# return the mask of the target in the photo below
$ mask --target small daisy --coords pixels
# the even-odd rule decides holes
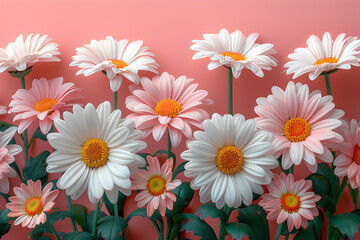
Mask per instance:
[[[14,156],[21,152],[23,150],[22,149],[19,145],[13,144],[8,145],[14,136],[17,130],[17,128],[15,127],[11,127],[4,131],[5,132],[0,133],[0,192],[7,194],[9,191],[9,178],[11,178],[16,177],[16,173],[12,167],[10,165],[11,163],[15,161],[15,160]]]
[[[358,122],[354,119],[352,119],[350,125],[347,130],[343,132],[344,139],[344,143],[340,145],[339,151],[341,152],[337,158],[335,159],[334,164],[336,167],[334,172],[338,176],[348,176],[350,184],[353,189],[360,188],[360,128]]]
[[[289,82],[284,92],[280,87],[272,87],[272,94],[265,98],[262,97],[257,99],[258,106],[255,107],[255,111],[259,117],[255,119],[258,124],[259,128],[270,132],[274,134],[273,149],[273,154],[277,158],[282,154],[282,168],[289,169],[293,164],[298,165],[304,160],[306,165],[311,172],[316,172],[317,168],[316,158],[326,162],[332,162],[333,158],[332,154],[329,148],[344,141],[342,136],[335,131],[342,125],[341,117],[345,114],[342,110],[334,109],[333,96],[326,96],[322,97],[320,91],[309,92],[309,87],[305,84]]]
[[[75,100],[80,100],[83,96],[79,94],[79,88],[74,87],[73,83],[63,83],[63,78],[60,77],[49,80],[49,81],[44,78],[39,79],[34,79],[32,82],[32,88],[28,90],[24,89],[18,89],[16,93],[12,96],[12,100],[9,105],[10,108],[9,113],[14,113],[18,114],[14,117],[14,121],[21,120],[18,130],[20,134],[26,129],[27,129],[32,122],[37,119],[39,120],[39,125],[42,133],[47,135],[52,125],[54,120],[60,118],[60,112],[73,106]]]
[[[138,140],[141,135],[141,131],[135,130],[133,121],[128,119],[121,119],[121,110],[116,110],[111,113],[111,106],[109,102],[103,102],[96,110],[92,104],[87,104],[85,109],[76,104],[73,108],[73,113],[65,112],[63,115],[64,120],[56,119],[54,123],[58,133],[49,133],[48,138],[49,144],[56,149],[47,159],[47,172],[52,173],[63,173],[57,183],[57,187],[61,189],[65,189],[67,194],[76,199],[87,189],[88,197],[93,204],[97,202],[105,193],[112,203],[116,203],[119,191],[128,196],[131,194],[131,189],[130,174],[135,173],[138,168],[145,165],[145,160],[135,153],[140,151],[146,148],[146,143]]]
[[[59,191],[57,190],[51,191],[53,185],[50,181],[42,190],[41,188],[41,183],[40,179],[35,182],[28,180],[26,185],[21,183],[20,187],[15,187],[13,190],[16,195],[9,198],[10,202],[6,204],[6,208],[10,209],[12,211],[7,215],[10,217],[17,217],[15,221],[14,220],[14,225],[18,225],[21,223],[23,227],[33,228],[41,223],[45,223],[47,218],[45,213],[51,210],[55,204],[54,200],[58,195]]]
[[[269,70],[273,67],[277,66],[276,59],[270,54],[275,54],[276,52],[273,48],[273,44],[262,44],[254,43],[259,35],[256,33],[250,34],[247,38],[238,30],[230,34],[226,29],[221,29],[220,34],[203,34],[204,40],[192,40],[194,44],[190,47],[192,50],[199,51],[193,57],[193,59],[198,59],[208,57],[212,60],[208,65],[208,69],[212,70],[220,66],[231,67],[234,77],[238,78],[244,68],[251,70],[256,76],[261,77],[265,76],[262,69]]]
[[[315,203],[319,201],[322,198],[313,192],[308,190],[313,187],[311,180],[304,180],[294,181],[294,176],[291,174],[287,175],[283,172],[279,175],[275,174],[273,180],[267,186],[269,193],[263,194],[262,199],[259,203],[265,210],[270,212],[267,216],[267,220],[277,220],[277,224],[280,224],[287,220],[287,227],[290,232],[294,228],[299,229],[300,227],[306,228],[308,224],[308,220],[313,220],[319,213]]]
[[[205,98],[208,93],[204,90],[196,90],[198,84],[193,83],[193,79],[186,78],[184,75],[177,78],[165,72],[160,76],[156,76],[151,80],[145,77],[141,78],[141,82],[142,88],[138,86],[131,86],[130,89],[133,95],[126,98],[126,107],[134,112],[126,117],[135,120],[136,128],[143,131],[143,138],[152,133],[155,140],[159,141],[168,128],[170,134],[171,142],[174,147],[178,146],[181,140],[183,134],[188,138],[192,138],[192,132],[190,124],[202,129],[202,121],[209,118],[208,113],[200,107],[212,103],[212,101]]]
[[[246,120],[240,113],[233,116],[227,114],[223,116],[215,113],[210,120],[204,120],[204,127],[205,131],[198,131],[194,133],[195,140],[188,142],[187,146],[188,150],[184,151],[181,156],[184,160],[189,161],[185,166],[185,177],[193,178],[190,186],[195,190],[199,189],[200,201],[203,203],[210,201],[216,203],[216,208],[221,208],[226,204],[230,207],[238,208],[243,203],[247,206],[251,204],[253,193],[262,194],[264,189],[260,186],[270,183],[273,174],[270,170],[278,166],[278,164],[274,157],[268,153],[272,147],[271,142],[273,137],[270,133],[258,130],[254,119]]]
[[[322,74],[329,74],[339,69],[350,69],[352,64],[354,66],[359,66],[360,56],[360,51],[358,51],[360,46],[360,40],[357,40],[357,37],[349,37],[345,38],[345,34],[343,33],[337,36],[337,38],[333,41],[330,33],[326,32],[323,36],[322,41],[315,35],[311,35],[307,40],[308,47],[295,49],[294,53],[290,54],[288,57],[291,61],[287,62],[284,67],[288,68],[286,73],[290,74],[294,73],[293,79],[294,79],[306,73],[309,73],[309,77],[312,81]]]
[[[123,77],[138,85],[140,78],[137,71],[142,70],[156,73],[159,66],[153,58],[155,56],[152,52],[147,52],[148,47],[142,47],[143,41],[140,40],[128,43],[128,39],[123,39],[118,42],[109,36],[104,40],[91,40],[90,44],[85,44],[84,47],[80,47],[76,49],[77,53],[76,55],[72,57],[73,61],[69,66],[77,66],[81,68],[75,75],[84,74],[84,76],[88,76],[96,72],[103,71],[110,80],[110,86],[112,91],[115,92],[120,88]]]
[[[58,51],[58,44],[54,43],[50,43],[51,39],[47,38],[47,34],[40,37],[40,35],[38,34],[34,36],[31,34],[27,37],[25,42],[21,33],[14,42],[8,44],[6,48],[0,48],[0,72],[7,71],[23,71],[32,66],[38,62],[47,62],[60,61],[60,59],[54,55],[60,55]]]
[[[147,156],[147,161],[149,165],[145,171],[141,169],[134,175],[131,177],[134,179],[132,183],[133,184],[132,189],[135,190],[143,190],[135,198],[136,201],[138,201],[137,206],[142,207],[147,204],[147,214],[149,217],[152,216],[155,210],[159,209],[161,215],[165,216],[166,209],[173,210],[173,204],[176,200],[176,195],[170,191],[174,189],[181,184],[181,181],[177,179],[172,180],[172,175],[173,159],[171,158],[167,159],[164,164],[160,167],[159,160],[155,157]]]

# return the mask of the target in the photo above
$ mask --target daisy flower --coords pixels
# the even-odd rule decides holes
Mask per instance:
[[[123,77],[138,85],[140,78],[137,71],[142,70],[158,73],[157,69],[159,66],[153,58],[155,56],[152,52],[147,52],[148,47],[142,47],[143,41],[140,40],[128,43],[127,39],[120,40],[119,42],[115,40],[109,35],[105,40],[91,40],[90,43],[76,49],[77,53],[76,55],[72,57],[73,61],[69,66],[77,66],[81,68],[75,75],[84,74],[84,76],[88,76],[96,72],[103,71],[110,80],[110,86],[112,91],[115,92],[120,88]]]
[[[15,42],[9,43],[6,48],[0,48],[0,72],[7,71],[24,71],[28,68],[33,66],[36,62],[47,62],[60,61],[60,59],[55,56],[61,54],[57,51],[58,49],[58,44],[54,43],[50,43],[51,39],[47,38],[47,35],[40,36],[40,33],[34,36],[31,34],[27,37],[25,42],[22,34],[16,38]]]
[[[316,172],[317,168],[316,158],[326,162],[332,162],[333,157],[329,148],[344,141],[342,137],[336,130],[342,123],[340,119],[344,114],[343,110],[334,109],[335,104],[331,101],[334,99],[330,95],[322,97],[320,91],[309,92],[309,87],[305,84],[289,82],[284,92],[280,87],[272,87],[272,94],[265,98],[261,97],[257,99],[258,106],[255,107],[255,111],[259,117],[255,119],[258,124],[259,128],[270,132],[274,134],[273,149],[273,155],[277,158],[282,154],[282,168],[289,169],[293,164],[298,165],[304,160],[306,165],[311,172]]]
[[[23,150],[22,149],[19,145],[13,144],[8,145],[10,141],[11,141],[15,134],[17,129],[16,127],[11,127],[0,133],[0,192],[7,194],[9,191],[9,182],[8,178],[11,178],[16,177],[16,173],[12,167],[10,165],[11,163],[15,161],[15,160],[14,156],[21,152]]]
[[[42,133],[47,135],[52,125],[54,120],[60,118],[60,113],[65,109],[71,108],[74,104],[74,100],[78,100],[83,97],[79,92],[80,89],[75,87],[73,83],[63,83],[63,78],[61,77],[49,80],[49,81],[44,78],[39,79],[34,79],[32,82],[32,88],[28,90],[24,89],[18,89],[16,93],[12,96],[12,100],[9,105],[10,108],[9,113],[17,113],[13,121],[21,120],[19,125],[18,132],[21,133],[26,129],[27,129],[32,122],[37,119],[39,120],[39,125]]]
[[[344,143],[340,145],[339,151],[341,152],[335,160],[334,164],[336,167],[334,173],[338,176],[348,176],[350,184],[353,189],[360,188],[360,128],[358,123],[354,118],[348,127],[343,133],[344,139]]]
[[[48,140],[51,146],[56,149],[47,159],[47,172],[52,173],[63,173],[57,183],[57,187],[66,190],[67,195],[71,195],[72,199],[76,199],[87,189],[88,197],[93,204],[97,202],[105,193],[112,203],[117,203],[118,191],[128,196],[131,194],[131,189],[130,174],[135,173],[138,168],[145,165],[145,160],[135,153],[140,151],[146,148],[146,143],[138,140],[141,135],[141,131],[135,130],[133,121],[128,119],[121,119],[121,110],[116,110],[111,113],[111,106],[109,102],[103,102],[96,110],[92,104],[87,104],[84,109],[78,105],[73,106],[73,113],[65,112],[63,115],[64,120],[56,119],[54,123],[58,132],[48,134]]]
[[[287,56],[291,61],[287,62],[284,67],[288,68],[286,73],[290,74],[294,73],[293,79],[294,79],[306,73],[309,73],[309,78],[312,80],[316,79],[319,75],[332,73],[339,69],[350,69],[352,64],[354,66],[359,66],[360,56],[359,48],[360,46],[360,40],[357,40],[357,37],[349,37],[345,38],[345,34],[343,33],[337,36],[337,38],[333,41],[330,33],[326,32],[323,36],[322,41],[315,35],[311,35],[307,40],[308,47],[295,49],[294,53]]]
[[[283,172],[279,175],[275,174],[273,180],[267,186],[269,193],[263,194],[262,199],[258,204],[264,208],[264,210],[270,212],[267,216],[267,220],[277,220],[277,224],[280,224],[287,220],[287,226],[290,232],[294,227],[299,230],[300,227],[306,228],[308,224],[308,220],[313,220],[319,213],[315,203],[319,201],[322,198],[313,192],[308,190],[313,187],[311,180],[306,180],[302,179],[298,181],[294,181],[294,176],[291,174],[287,175]]]
[[[13,190],[16,195],[9,198],[10,202],[4,206],[12,211],[7,215],[10,217],[17,217],[15,221],[14,220],[14,225],[18,225],[21,223],[22,227],[33,228],[41,223],[45,223],[47,218],[45,213],[51,210],[55,204],[54,200],[58,195],[59,191],[55,190],[51,191],[53,185],[50,181],[42,190],[41,188],[41,183],[40,179],[35,182],[28,180],[26,185],[21,183],[20,187],[15,187]]]
[[[0,106],[0,115],[3,115],[8,114],[8,107],[6,106]]]
[[[230,34],[226,29],[221,29],[220,34],[203,34],[204,40],[193,40],[193,44],[190,48],[193,50],[198,51],[193,57],[193,59],[198,59],[208,57],[210,57],[211,61],[208,66],[208,70],[212,70],[220,66],[231,67],[234,77],[238,78],[244,68],[251,70],[256,76],[261,77],[265,76],[262,69],[269,70],[273,67],[277,66],[276,59],[270,54],[274,54],[277,52],[273,49],[273,45],[268,43],[262,44],[255,43],[258,36],[257,32],[250,34],[247,38],[238,30]]]
[[[226,204],[230,207],[238,208],[243,203],[248,206],[252,201],[253,192],[259,194],[263,193],[262,185],[270,183],[273,173],[269,170],[278,166],[276,159],[268,153],[272,147],[272,134],[258,129],[256,123],[253,119],[247,120],[241,114],[221,116],[215,113],[212,118],[204,121],[204,131],[195,131],[194,136],[195,140],[188,142],[187,146],[188,150],[184,151],[180,156],[187,161],[184,173],[186,177],[192,178],[191,187],[195,190],[199,189],[200,201],[203,203],[210,201],[214,202],[217,208],[221,208]]]
[[[212,101],[205,98],[208,93],[204,90],[196,90],[198,84],[193,83],[193,79],[186,78],[186,76],[181,76],[177,78],[165,72],[160,76],[156,76],[151,80],[145,77],[141,78],[141,82],[142,88],[138,86],[131,86],[130,89],[133,95],[126,97],[126,107],[134,112],[126,117],[134,120],[136,128],[143,131],[143,138],[152,133],[155,140],[159,141],[167,130],[169,130],[172,146],[177,147],[181,141],[182,133],[188,138],[192,138],[192,131],[190,125],[191,124],[202,129],[202,121],[209,118],[208,113],[199,107],[212,103]]]
[[[161,215],[165,216],[166,209],[173,210],[173,204],[176,200],[176,195],[170,191],[174,189],[182,183],[179,179],[172,180],[172,175],[173,159],[171,158],[167,159],[164,164],[160,167],[159,160],[155,157],[147,156],[147,161],[149,165],[145,171],[141,169],[134,175],[131,177],[134,179],[132,189],[135,190],[142,190],[135,198],[136,201],[138,201],[137,206],[142,207],[147,204],[147,214],[149,217],[152,216],[155,210],[159,209]]]

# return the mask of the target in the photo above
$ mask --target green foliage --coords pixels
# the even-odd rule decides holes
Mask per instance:
[[[47,136],[42,133],[39,129],[37,129],[34,134],[33,137],[39,139],[44,140],[42,141],[47,141]]]
[[[351,198],[355,206],[355,208],[357,208],[357,204],[358,200],[359,190],[358,188],[354,189],[348,184],[348,186],[347,184],[350,194]]]
[[[313,232],[308,230],[303,230],[299,232],[295,235],[294,240],[316,240],[316,238]]]
[[[66,233],[64,236],[63,240],[92,240],[94,239],[92,235],[90,233],[86,232],[73,232],[71,233]]]
[[[307,228],[312,231],[315,236],[315,239],[318,240],[322,240],[322,232],[324,221],[324,217],[323,213],[319,210],[319,215],[312,220],[308,222],[308,226]]]
[[[176,179],[174,178],[180,173],[186,170],[185,169],[184,167],[187,162],[188,161],[185,161],[183,162],[179,165],[177,166],[173,173],[172,179]]]
[[[254,239],[265,240],[270,239],[269,232],[269,228],[268,223],[266,219],[266,212],[260,206],[256,205],[251,205],[251,206],[244,208],[240,208],[239,211],[239,215],[237,218],[239,222],[244,224],[247,225],[246,229],[250,229],[249,228],[253,229],[253,234],[249,235],[250,239]]]
[[[118,207],[118,215],[121,217],[123,217],[123,208],[126,198],[126,196],[120,192],[118,194],[118,203],[117,201]],[[114,212],[114,204],[111,203],[105,193],[103,196],[103,198],[104,202],[107,209],[110,215],[115,215]]]
[[[117,240],[121,239],[121,235],[125,230],[127,226],[127,221],[121,217],[117,216],[108,216],[101,218],[98,222],[98,231],[104,239],[109,240]]]
[[[95,216],[95,211],[91,211],[90,213],[86,215],[86,226],[87,232],[92,233],[93,229],[94,218]],[[100,215],[99,219],[102,219],[100,218],[107,216],[105,215],[107,214],[102,211],[101,210],[99,215]],[[98,231],[97,237],[96,239],[100,238],[100,234]]]
[[[221,220],[225,220],[227,217],[228,219],[228,215],[224,210],[216,208],[215,204],[213,203],[204,203],[206,204],[202,204],[198,209],[196,213],[199,214],[200,214],[201,219],[202,219],[209,217],[214,218],[218,218]]]
[[[76,221],[79,225],[81,227],[82,231],[87,231],[86,220],[86,216],[87,208],[85,206],[78,204],[73,204],[73,212],[75,215]]]
[[[76,216],[72,213],[68,211],[62,210],[61,210],[59,211],[52,212],[52,213],[47,215],[47,223],[51,224],[52,225],[59,220],[63,220],[67,217],[71,218]]]
[[[335,215],[330,219],[332,224],[339,229],[341,233],[346,235],[351,239],[355,239],[355,236],[359,229],[358,225],[360,225],[360,216],[357,215],[353,213],[344,213],[346,214],[341,214]]]
[[[232,222],[233,223],[228,223],[226,226],[226,230],[234,239],[239,240],[243,239],[246,235],[251,236],[253,236],[249,238],[252,239],[260,240],[262,239],[258,239],[254,229],[250,226],[249,225],[244,223],[240,223]]]
[[[30,158],[29,160],[25,162],[25,166],[23,169],[23,174],[26,181],[31,180],[35,181],[39,179],[41,180],[42,184],[46,183],[48,179],[48,176],[46,171],[46,167],[47,165],[46,161],[47,157],[51,154],[47,151],[45,151],[41,153],[36,157],[35,158],[31,157]]]
[[[29,234],[29,238],[32,240],[40,240],[42,237],[44,232],[48,234],[52,232],[48,225],[49,224],[45,222],[44,224],[40,224],[34,227],[30,233]]]
[[[4,235],[10,230],[11,226],[9,223],[12,218],[8,217],[8,212],[9,214],[10,210],[6,208],[7,209],[1,210],[0,211],[0,238]]]
[[[181,231],[186,229],[186,232],[192,232],[196,236],[200,236],[202,240],[215,240],[217,239],[216,235],[214,231],[209,224],[207,224],[204,220],[200,219],[197,215],[188,213],[182,213],[175,216],[174,215],[175,220],[180,221],[187,219],[186,220],[185,224],[181,227]]]

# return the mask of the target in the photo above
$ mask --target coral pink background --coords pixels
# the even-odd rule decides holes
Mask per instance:
[[[343,32],[353,36],[360,36],[360,24],[358,20],[360,1],[350,0],[340,2],[336,0],[306,0],[300,1],[278,0],[242,0],[227,1],[207,0],[185,1],[157,0],[129,0],[125,1],[107,0],[100,1],[88,0],[64,0],[60,1],[28,0],[0,0],[0,47],[4,47],[21,33],[25,35],[32,33],[46,34],[57,43],[62,54],[60,63],[37,63],[25,82],[29,88],[32,79],[43,77],[48,79],[63,76],[66,82],[75,82],[77,86],[83,88],[85,97],[83,103],[92,102],[95,106],[106,100],[113,101],[107,78],[99,73],[87,77],[75,75],[78,67],[69,67],[70,57],[75,54],[75,48],[87,43],[92,39],[100,40],[111,34],[117,40],[126,38],[132,41],[140,39],[157,55],[156,59],[160,66],[160,72],[166,71],[175,76],[185,75],[194,78],[199,84],[199,88],[207,90],[215,103],[205,109],[211,114],[215,112],[222,114],[227,113],[227,72],[224,67],[211,71],[207,70],[208,59],[192,60],[194,52],[190,50],[191,40],[202,39],[202,33],[218,33],[221,28],[227,28],[230,32],[239,28],[246,36],[253,32],[259,33],[258,43],[273,43],[278,53],[274,56],[279,60],[277,67],[271,71],[265,71],[265,77],[260,79],[248,71],[243,71],[239,79],[234,81],[234,112],[243,114],[248,118],[255,117],[254,109],[256,97],[269,95],[271,86],[277,85],[284,88],[291,77],[286,75],[283,66],[287,60],[287,55],[298,47],[305,47],[307,38],[312,34],[320,36],[327,30],[334,37]],[[347,119],[355,118],[359,120],[360,108],[359,82],[360,68],[353,67],[350,71],[342,70],[331,76],[334,100],[337,108],[345,110]],[[129,239],[157,239],[156,231],[148,219],[136,218],[131,221],[128,233]],[[13,78],[7,73],[1,73],[0,105],[8,105],[11,97],[20,86],[19,80]],[[322,76],[312,82],[305,75],[295,80],[309,85],[311,90],[319,89],[325,94],[325,84]],[[26,239],[30,230],[18,226],[11,228],[10,232],[2,239]],[[119,106],[125,116],[130,113],[124,106],[124,98],[129,95],[129,82],[125,79],[119,93]],[[347,188],[341,199],[338,211],[340,213],[354,210]],[[166,149],[165,138],[159,144],[148,138],[148,152],[154,152],[159,149]],[[302,178],[310,173],[302,166],[295,168],[296,179]],[[71,225],[69,219],[55,226],[61,231],[70,231]],[[32,152],[36,153],[48,147],[43,141],[35,142]],[[136,208],[132,197],[126,202],[125,215]],[[63,190],[57,200],[56,207],[65,208],[65,198]],[[197,193],[188,211],[195,212],[200,203]],[[74,202],[84,204],[93,209],[85,195]],[[276,223],[270,222],[271,238],[275,235]],[[178,156],[185,148],[184,141],[175,151]],[[215,220],[208,219],[217,232],[219,223]],[[0,120],[11,122],[12,118],[1,116]],[[20,182],[14,179],[11,186],[17,186]],[[4,200],[0,199],[0,208],[4,208]],[[17,160],[22,166],[22,160],[20,155]],[[143,75],[153,77],[152,73]]]

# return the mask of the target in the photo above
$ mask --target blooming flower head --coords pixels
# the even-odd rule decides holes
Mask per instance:
[[[274,134],[273,149],[273,154],[277,158],[282,154],[282,168],[289,169],[293,164],[298,165],[304,160],[306,165],[311,172],[316,172],[317,168],[316,158],[326,162],[332,162],[333,158],[329,148],[344,141],[342,137],[336,130],[342,123],[340,119],[344,114],[343,110],[334,109],[335,104],[332,101],[332,96],[326,96],[322,97],[320,91],[309,92],[309,87],[305,84],[289,82],[285,91],[277,87],[272,87],[272,94],[265,98],[262,97],[257,99],[258,106],[255,107],[255,111],[259,117],[255,119],[260,129],[266,130]]]
[[[141,82],[142,88],[138,86],[131,86],[132,95],[126,98],[126,107],[134,112],[126,117],[135,120],[136,128],[143,131],[143,138],[152,133],[155,140],[159,141],[168,128],[170,134],[171,142],[175,148],[181,142],[182,133],[188,138],[192,138],[192,131],[190,125],[191,124],[202,129],[202,120],[209,118],[208,113],[200,107],[213,102],[205,98],[208,93],[204,90],[196,90],[198,85],[193,83],[193,79],[186,78],[184,75],[177,78],[165,72],[160,76],[156,76],[151,80],[145,77],[141,78]]]
[[[16,176],[16,172],[14,170],[10,165],[16,159],[13,157],[22,151],[22,149],[19,145],[13,144],[8,145],[10,141],[11,141],[15,134],[17,129],[16,127],[11,127],[6,130],[5,131],[0,133],[0,192],[7,194],[9,191],[9,182],[8,178],[11,178]]]
[[[57,187],[61,189],[65,189],[67,194],[76,199],[87,189],[88,197],[92,203],[96,203],[105,193],[112,203],[116,203],[119,191],[128,196],[131,192],[130,174],[135,173],[138,168],[145,165],[145,160],[135,153],[140,151],[146,148],[146,143],[138,140],[141,135],[141,131],[135,130],[133,121],[128,119],[122,119],[120,110],[111,111],[111,106],[109,102],[103,102],[96,110],[92,104],[87,104],[84,109],[78,105],[73,106],[73,113],[68,112],[64,112],[63,116],[64,120],[56,119],[54,123],[58,132],[48,134],[48,140],[51,146],[56,149],[47,159],[47,166],[46,170],[50,173],[63,173],[57,183]]]
[[[289,231],[292,231],[293,227],[297,229],[301,227],[306,228],[308,224],[308,220],[313,220],[319,213],[315,203],[319,201],[322,198],[313,192],[309,191],[312,186],[311,180],[306,180],[302,179],[298,181],[294,181],[294,176],[291,174],[287,175],[283,172],[279,175],[275,174],[273,180],[267,186],[269,193],[263,194],[262,199],[258,204],[264,208],[264,210],[270,212],[267,216],[267,220],[277,220],[277,224],[280,224],[287,220],[287,226]]]
[[[35,182],[28,180],[26,185],[21,183],[20,187],[15,187],[13,190],[16,195],[9,198],[10,202],[6,204],[6,208],[10,209],[12,211],[7,215],[10,217],[17,217],[15,221],[14,220],[14,225],[22,224],[22,227],[34,228],[35,226],[46,222],[46,212],[48,212],[52,209],[55,204],[54,200],[57,196],[59,192],[58,190],[51,191],[53,185],[50,181],[42,190],[41,188],[41,183],[40,179]]]
[[[181,181],[177,179],[172,180],[172,175],[173,159],[171,158],[167,159],[164,164],[160,168],[159,160],[155,157],[148,156],[147,161],[149,165],[145,171],[141,169],[135,174],[131,177],[134,179],[132,189],[135,190],[142,190],[134,199],[139,202],[137,203],[138,207],[142,207],[147,204],[147,214],[150,218],[156,209],[159,209],[161,215],[164,216],[167,208],[171,210],[173,209],[173,204],[176,200],[176,195],[170,191],[174,189],[181,184]]]
[[[359,124],[354,118],[348,127],[343,133],[344,139],[344,143],[340,145],[339,151],[341,152],[335,160],[334,164],[336,167],[334,172],[338,176],[348,176],[350,184],[353,189],[360,188],[360,129]]]
[[[6,48],[0,48],[0,72],[7,71],[23,71],[32,66],[38,62],[47,62],[60,61],[60,59],[55,56],[61,54],[57,51],[58,49],[58,44],[54,43],[50,43],[51,39],[47,38],[47,35],[40,36],[39,34],[34,36],[31,34],[27,37],[25,42],[22,34],[16,38],[15,42],[9,43]]]
[[[61,77],[49,80],[49,81],[44,78],[39,79],[34,79],[32,82],[32,88],[28,90],[26,89],[18,89],[16,93],[12,96],[12,100],[9,105],[10,109],[9,112],[18,114],[14,117],[14,121],[21,120],[18,130],[21,134],[34,120],[38,119],[40,128],[43,134],[47,134],[52,126],[54,120],[60,118],[60,113],[65,109],[71,108],[74,104],[74,101],[84,97],[78,93],[80,89],[75,87],[73,83],[63,83],[63,78]]]
[[[187,146],[188,150],[184,151],[181,156],[184,160],[189,161],[185,166],[185,177],[193,178],[190,186],[195,190],[199,189],[200,200],[202,203],[210,201],[214,202],[217,208],[222,208],[225,203],[230,207],[238,208],[243,203],[247,206],[251,204],[253,193],[262,194],[264,189],[260,186],[270,183],[273,174],[270,170],[278,166],[278,164],[274,157],[268,153],[271,149],[272,134],[258,129],[254,119],[246,120],[242,114],[219,116],[221,115],[214,113],[212,118],[204,121],[204,131],[198,131],[194,133],[195,140],[188,142]]]
[[[90,43],[76,49],[77,53],[76,55],[72,57],[73,61],[69,66],[77,66],[81,68],[75,75],[84,74],[84,76],[88,76],[96,72],[103,71],[110,80],[110,86],[112,91],[115,92],[120,88],[123,77],[138,85],[140,78],[137,71],[142,70],[158,73],[157,69],[159,66],[154,59],[155,55],[151,52],[147,52],[148,47],[142,47],[143,41],[140,40],[128,43],[127,38],[119,41],[114,40],[110,35],[104,40],[91,40]]]
[[[226,29],[221,29],[220,34],[203,34],[204,40],[193,40],[193,44],[190,48],[193,50],[198,51],[193,57],[193,59],[198,59],[208,57],[210,57],[211,61],[208,66],[209,71],[221,66],[231,67],[234,77],[238,78],[244,68],[251,70],[256,76],[261,77],[265,76],[262,69],[269,70],[273,67],[277,66],[275,58],[270,54],[274,54],[277,52],[273,49],[273,45],[268,43],[262,44],[254,43],[259,35],[256,33],[250,34],[247,38],[238,30],[230,34]]]
[[[312,80],[316,79],[320,74],[328,74],[340,69],[350,69],[352,64],[354,66],[359,66],[360,56],[359,48],[360,46],[360,40],[357,40],[357,37],[349,37],[345,38],[345,34],[343,33],[337,36],[337,38],[333,41],[330,33],[326,32],[323,36],[322,41],[315,35],[311,35],[307,40],[308,47],[295,49],[294,53],[290,54],[288,57],[291,61],[287,62],[284,67],[288,68],[286,74],[290,74],[294,73],[293,79],[294,79],[306,73],[309,73],[309,78]]]

